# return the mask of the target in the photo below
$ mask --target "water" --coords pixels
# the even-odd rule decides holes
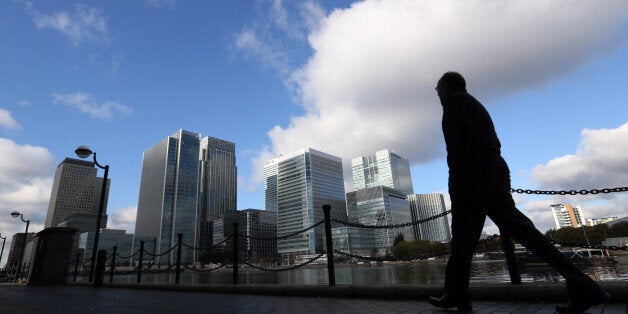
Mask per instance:
[[[402,264],[367,264],[346,266],[336,265],[335,270],[336,284],[341,285],[435,284],[440,284],[444,283],[445,261],[422,261],[421,262]],[[302,268],[288,271],[270,272],[240,268],[239,271],[238,284],[283,284],[306,285],[321,285],[328,284],[328,275],[326,266],[322,265],[314,268]],[[490,283],[511,282],[506,262],[497,260],[477,260],[473,262],[470,281],[477,283]],[[628,257],[617,259],[618,263],[613,265],[607,264],[594,266],[578,265],[581,270],[598,281],[628,281]],[[187,271],[181,273],[180,284],[232,284],[232,270],[222,269],[204,273]],[[555,282],[563,280],[562,276],[546,265],[520,266],[521,278],[523,282]],[[166,284],[175,282],[175,273],[150,274],[142,273],[142,283],[162,283]],[[114,282],[136,282],[137,276],[133,275],[120,275],[114,276]]]

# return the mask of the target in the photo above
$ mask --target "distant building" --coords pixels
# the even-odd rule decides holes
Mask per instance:
[[[418,221],[432,217],[443,213],[447,211],[444,200],[444,196],[439,193],[431,193],[429,194],[417,194],[409,195],[408,199],[410,203],[412,214],[413,221]],[[451,240],[451,233],[447,214],[444,216],[415,225],[415,235],[417,239],[425,240],[433,242],[447,242]]]
[[[177,243],[177,234],[183,234],[183,242],[189,246],[209,245],[212,232],[210,220],[236,210],[236,190],[237,180],[234,147],[233,143],[211,137],[201,139],[201,135],[190,131],[180,130],[144,152],[135,233],[135,237],[156,238],[157,254],[167,251]],[[197,251],[186,247],[183,251],[182,262],[193,262],[197,260]],[[170,263],[175,259],[175,252],[157,258],[155,262]]]
[[[375,155],[358,157],[351,160],[354,189],[356,190],[379,186],[386,186],[402,192],[407,195],[413,194],[413,187],[409,163],[407,158],[386,149],[385,150],[377,151]]]
[[[624,222],[628,222],[628,216],[625,216],[627,217],[620,218],[610,221],[606,223],[609,227],[613,227],[612,226],[618,223]]]
[[[6,268],[11,269],[15,269],[20,262],[21,255],[24,249],[25,241],[24,242],[25,237],[25,233],[17,233],[13,235],[11,240],[11,244],[6,265]],[[29,232],[26,237],[26,244],[32,241],[36,233]],[[24,259],[23,263],[28,267],[29,260]]]
[[[144,250],[153,255],[155,251],[155,238],[148,238],[134,237],[134,234],[128,234],[125,230],[109,229],[102,229],[99,236],[98,250],[106,250],[108,256],[112,255],[114,246],[117,246],[116,255],[116,265],[130,265],[132,261],[137,261],[139,254],[133,257],[128,257],[133,255],[140,247],[140,241],[145,241]],[[85,252],[91,252],[92,250],[94,232],[83,232],[79,238],[79,248]],[[146,262],[152,260],[148,254],[144,254]],[[88,254],[82,258],[84,261],[92,257]],[[133,241],[137,241],[135,246]]]
[[[239,237],[239,246],[241,254],[240,257],[248,261],[259,261],[274,262],[278,260],[277,245],[277,240],[275,239],[277,235],[277,213],[275,212],[256,209],[246,209],[235,212],[234,220],[239,226],[238,233],[243,236]],[[265,239],[273,239],[271,240],[263,240]]]
[[[342,165],[341,158],[334,156],[309,148],[304,148],[276,158],[265,163],[265,183],[266,210],[277,212],[277,236],[287,235],[307,228],[324,219],[322,205],[331,205],[331,214],[333,218],[346,221],[346,214]],[[325,251],[322,239],[324,232],[324,226],[320,225],[315,228],[289,238],[278,240],[277,245],[282,265],[292,264],[303,255],[316,254]],[[271,183],[276,179],[276,187]]]
[[[613,216],[611,217],[607,217],[597,218],[587,219],[587,221],[586,225],[589,226],[593,226],[601,224],[605,224],[612,221],[616,220],[619,217]]]
[[[412,216],[409,203],[404,192],[385,186],[379,186],[357,190],[346,194],[348,218],[349,222],[353,222],[366,225],[389,226],[400,224],[408,223],[412,221]],[[401,233],[406,241],[411,241],[415,239],[415,236],[412,225],[400,228],[370,229],[362,229],[358,236],[365,241],[359,245],[362,252],[369,252],[368,256],[391,254],[395,237]],[[352,234],[356,237],[356,232],[347,228],[347,236]],[[371,237],[374,242],[370,242]]]
[[[554,218],[557,230],[564,227],[580,227],[585,225],[585,219],[580,206],[573,206],[569,204],[556,204],[554,205],[550,205]]]

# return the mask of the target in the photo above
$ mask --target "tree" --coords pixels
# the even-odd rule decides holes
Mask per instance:
[[[393,246],[399,244],[397,243],[404,242],[405,240],[403,234],[399,233],[399,235],[398,233],[394,240]]]
[[[628,237],[628,221],[622,221],[624,222],[620,222],[613,225],[609,228],[609,236],[607,237]]]

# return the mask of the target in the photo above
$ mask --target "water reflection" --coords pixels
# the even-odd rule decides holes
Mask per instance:
[[[441,261],[433,262],[423,261],[411,264],[368,264],[349,266],[339,266],[335,267],[336,283],[340,285],[348,284],[363,285],[392,284],[442,284],[444,281],[445,263]],[[306,285],[323,285],[328,284],[328,276],[326,267],[321,267],[278,272],[265,272],[256,270],[240,269],[238,280],[239,284],[283,284]],[[487,283],[510,282],[509,272],[505,261],[480,260],[473,262],[470,281],[477,283]],[[597,280],[605,281],[612,280],[628,281],[628,258],[618,259],[619,264],[605,265],[579,266],[586,274]],[[181,274],[180,280],[181,284],[232,284],[232,271],[224,270],[203,273],[185,272]],[[552,282],[563,281],[562,276],[547,265],[539,265],[527,266],[523,265],[520,269],[522,282]],[[152,283],[175,284],[175,273],[169,274],[142,274],[142,283]],[[115,282],[136,282],[136,275],[122,275],[113,277]]]

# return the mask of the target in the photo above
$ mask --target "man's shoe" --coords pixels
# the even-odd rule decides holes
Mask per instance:
[[[455,298],[447,293],[440,297],[429,297],[428,302],[432,305],[436,307],[443,308],[450,308],[457,307],[457,310],[460,311],[471,312],[472,310],[471,302],[468,298],[460,299]]]
[[[607,302],[611,300],[611,296],[606,292],[602,291],[596,298],[592,299],[584,297],[572,298],[567,306],[556,306],[556,312],[561,313],[582,313],[587,310],[593,306],[596,306],[604,302]]]

